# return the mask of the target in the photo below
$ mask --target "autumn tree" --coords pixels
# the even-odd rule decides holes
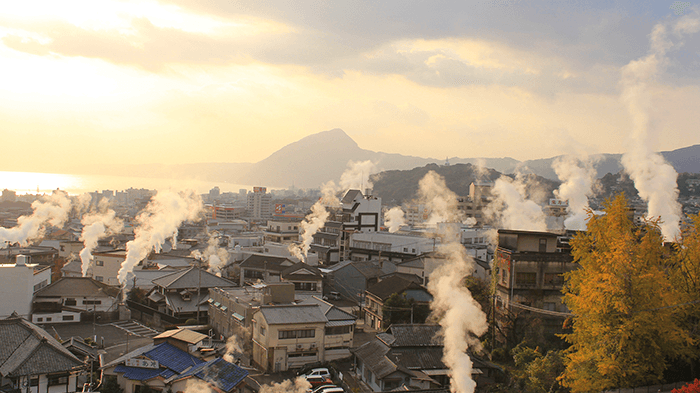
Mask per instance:
[[[573,256],[580,268],[565,275],[564,300],[574,315],[572,319],[572,332],[562,336],[571,345],[566,353],[563,383],[574,392],[600,391],[612,388],[638,386],[657,383],[661,380],[669,359],[687,354],[690,350],[688,333],[679,326],[672,306],[678,301],[669,272],[667,255],[657,220],[636,227],[628,214],[627,202],[623,194],[605,203],[605,214],[599,216],[589,212],[588,230],[575,236],[571,243]]]

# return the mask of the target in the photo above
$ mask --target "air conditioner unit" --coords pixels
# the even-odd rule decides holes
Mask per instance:
[[[317,344],[315,343],[311,343],[310,345],[310,349],[315,349]]]

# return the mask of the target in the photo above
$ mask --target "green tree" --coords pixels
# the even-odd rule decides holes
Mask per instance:
[[[567,274],[563,299],[574,315],[572,319],[572,332],[562,336],[572,345],[566,352],[563,383],[574,392],[599,391],[612,388],[638,386],[660,382],[668,360],[688,352],[690,340],[687,333],[678,324],[672,307],[677,299],[669,274],[667,254],[657,220],[638,227],[632,223],[624,194],[605,202],[605,215],[598,216],[589,212],[588,230],[575,236],[571,243],[572,253],[580,268]]]
[[[429,306],[416,304],[415,300],[406,298],[405,293],[394,293],[384,303],[382,310],[382,314],[385,326],[398,323],[424,323],[430,311]]]

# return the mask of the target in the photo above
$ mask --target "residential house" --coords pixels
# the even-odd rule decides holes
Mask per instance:
[[[179,328],[166,331],[152,338],[154,339],[153,343],[157,345],[163,342],[166,342],[188,353],[193,354],[197,352],[204,344],[204,340],[208,338],[207,335],[185,328]]]
[[[265,242],[271,242],[285,244],[289,244],[299,240],[299,229],[300,221],[289,221],[269,220],[263,232],[265,237]]]
[[[373,231],[371,232],[359,232],[350,234],[350,259],[358,261],[361,260],[370,260],[389,261],[397,263],[414,258],[419,255],[435,250],[435,239],[426,237],[421,234],[414,234],[392,233],[381,231]]]
[[[284,257],[280,257],[264,254],[252,254],[240,263],[240,287],[249,284],[253,284],[259,281],[263,281],[267,283],[276,282],[280,282],[282,271],[296,264],[291,259]]]
[[[432,296],[425,287],[420,284],[421,278],[414,275],[392,274],[381,280],[377,283],[369,287],[365,292],[365,303],[363,308],[364,314],[365,324],[371,328],[379,330],[383,330],[387,328],[389,323],[384,319],[383,310],[385,302],[394,294],[402,294],[407,299],[411,299],[415,301],[416,306],[428,306],[432,300]],[[411,309],[411,314],[415,311]]]
[[[208,308],[209,322],[215,332],[226,337],[233,335],[241,336],[246,334],[246,330],[252,325],[252,318],[254,311],[264,304],[292,304],[295,300],[295,292],[293,283],[280,282],[282,283],[265,283],[242,287],[232,288],[212,288],[209,293]]]
[[[126,258],[126,250],[124,249],[98,252],[93,252],[93,259],[89,271],[89,275],[97,281],[105,283],[112,286],[119,286],[121,285],[118,280],[118,274],[122,264]]]
[[[284,282],[289,282],[294,284],[295,293],[317,294],[322,295],[323,293],[323,277],[319,269],[301,262],[299,262],[285,269],[281,273],[281,280]]]
[[[265,372],[278,372],[285,371],[291,368],[297,368],[307,364],[325,361],[324,344],[325,327],[328,321],[318,304],[307,304],[303,305],[288,305],[262,306],[254,311],[252,324],[253,362]]]
[[[80,322],[84,314],[98,314],[104,319],[110,319],[110,313],[118,313],[117,307],[120,293],[120,288],[113,287],[88,277],[64,277],[35,293],[32,306],[32,323],[55,323]]]
[[[14,312],[25,318],[30,319],[33,294],[51,283],[51,269],[49,266],[30,263],[29,257],[22,255],[18,255],[15,259],[13,263],[0,264],[0,297],[2,300],[0,303],[0,318],[7,318]]]
[[[378,281],[380,276],[384,275],[387,271],[382,270],[377,261],[353,261],[347,260],[334,265],[325,270],[327,281],[327,290],[337,292],[342,296],[358,304],[361,303],[366,289]]]
[[[564,274],[577,268],[578,264],[574,262],[568,243],[569,234],[559,233],[507,230],[498,230],[498,243],[494,263],[496,278],[496,314],[497,322],[502,323],[506,317],[531,314],[543,319],[545,332],[551,334],[560,332],[562,324],[569,310],[562,301],[562,290],[564,283]]]
[[[216,287],[221,288],[233,288],[236,284],[224,278],[215,275],[205,270],[195,267],[180,270],[153,280],[155,286],[148,295],[148,305],[160,312],[184,322],[188,319],[196,319],[201,322],[207,320],[207,301],[209,297],[209,290]]]
[[[85,367],[83,362],[61,345],[54,337],[44,330],[16,315],[9,318],[0,320],[0,376],[0,386],[9,386],[17,392],[21,391],[31,393],[55,393],[74,392],[78,390],[77,377]]]
[[[127,393],[138,393],[147,387],[158,392],[164,392],[168,391],[179,392],[187,391],[187,384],[191,379],[207,384],[209,389],[219,392],[234,393],[241,393],[245,385],[244,381],[249,372],[222,359],[216,359],[206,362],[166,342],[158,344],[152,344],[139,348],[106,364],[102,367],[104,378],[116,378],[118,385]]]
[[[348,313],[317,296],[312,296],[299,303],[302,304],[315,304],[319,306],[327,321],[325,328],[323,341],[325,361],[332,361],[338,359],[346,358],[351,355],[350,350],[353,346],[353,340],[357,317]]]
[[[446,388],[450,386],[450,371],[443,361],[443,340],[439,333],[441,329],[439,325],[428,324],[392,325],[385,333],[378,333],[375,339],[351,351],[355,354],[356,375],[375,392],[386,391],[420,390]],[[477,382],[477,386],[492,382],[499,368],[495,365],[470,354],[473,363],[472,378]]]

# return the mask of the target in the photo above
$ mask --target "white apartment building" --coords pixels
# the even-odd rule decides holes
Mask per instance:
[[[10,264],[0,264],[0,297],[2,300],[0,303],[0,319],[8,318],[14,311],[23,318],[30,319],[32,300],[34,293],[47,285],[51,284],[51,269],[49,266],[41,267],[37,264],[30,264],[27,256],[21,255],[16,256],[16,263]]]
[[[266,187],[254,187],[253,192],[247,194],[247,208],[248,216],[253,219],[266,219],[272,217],[272,195],[267,193]]]

